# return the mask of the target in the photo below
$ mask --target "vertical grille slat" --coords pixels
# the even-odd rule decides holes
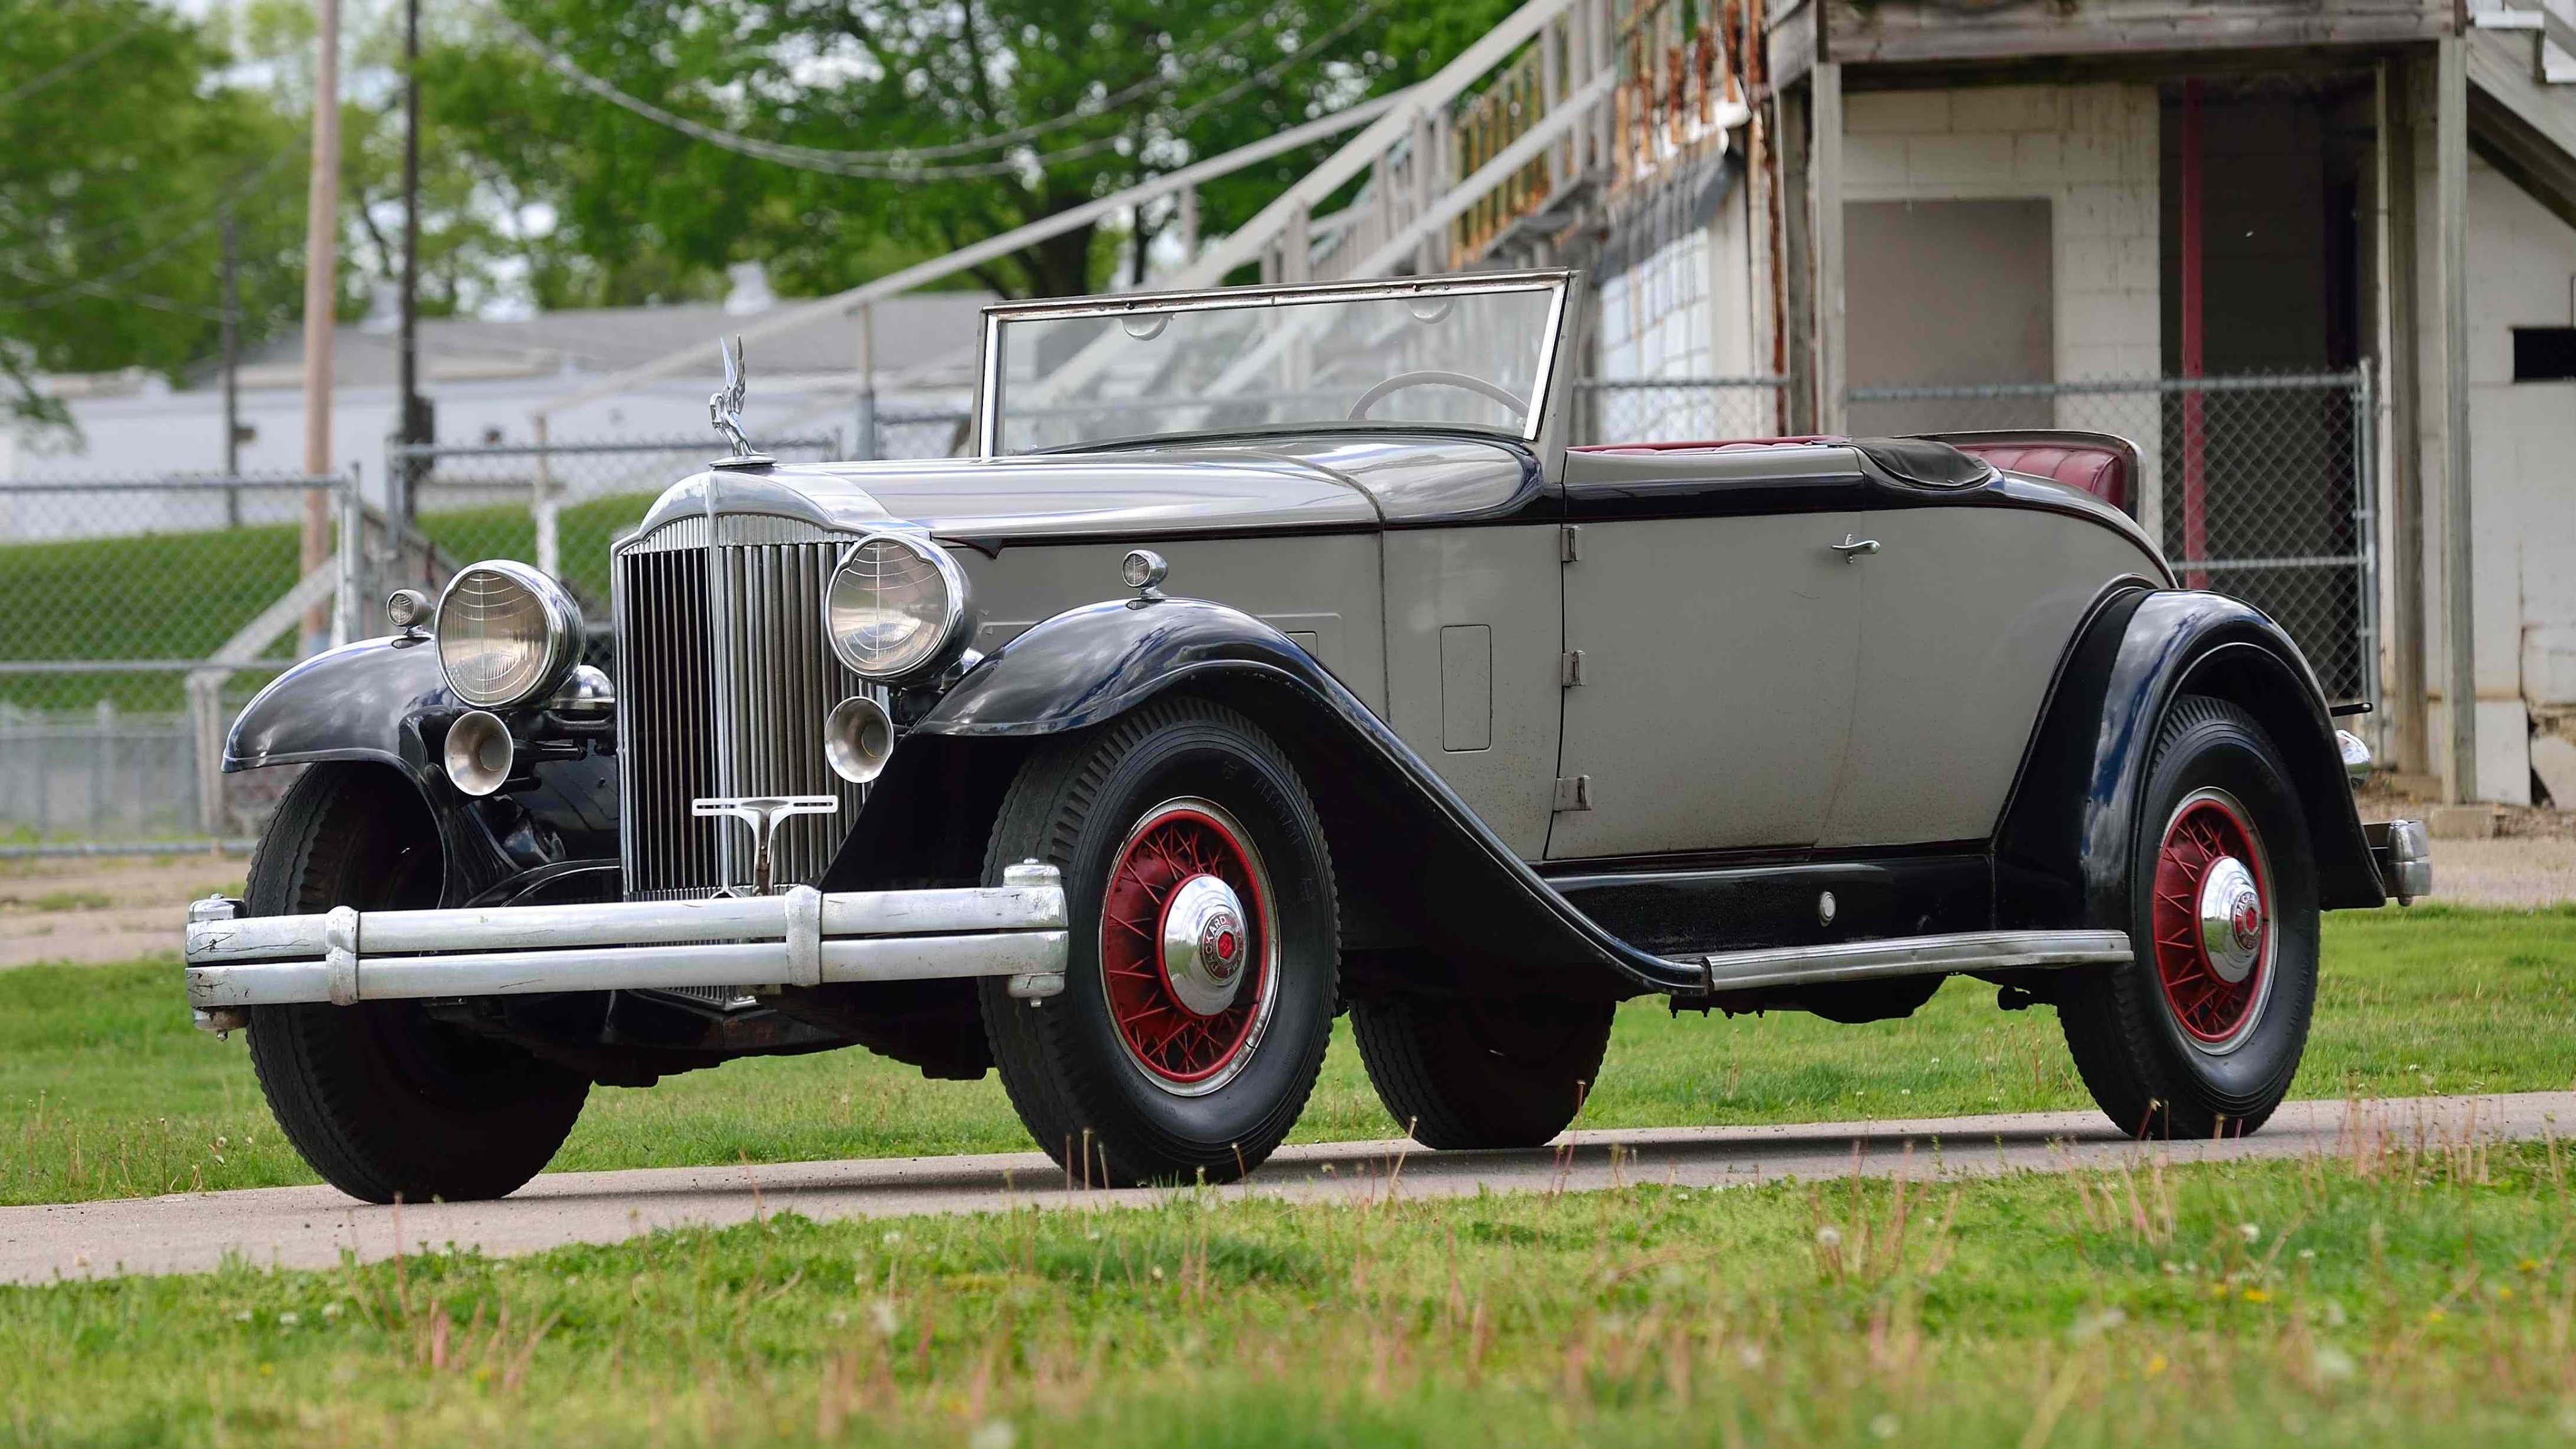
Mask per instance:
[[[835,816],[793,818],[779,830],[773,850],[777,883],[808,882],[820,877],[855,819],[862,792],[831,773],[823,755],[823,719],[834,704],[864,687],[828,650],[821,623],[822,590],[847,540],[807,526],[769,518],[682,519],[620,548],[613,583],[620,678],[619,737],[625,884],[630,899],[696,897],[751,883],[752,859],[747,830],[690,815],[691,800],[716,795],[831,794],[843,802]]]

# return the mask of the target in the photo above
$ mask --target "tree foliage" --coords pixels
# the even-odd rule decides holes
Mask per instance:
[[[441,114],[522,191],[551,199],[557,220],[544,290],[586,285],[595,300],[630,300],[676,275],[755,257],[783,292],[823,291],[1056,213],[1347,105],[1416,67],[1385,49],[1393,27],[1381,0],[974,0],[964,4],[898,0],[659,0],[511,0],[509,13],[588,72],[633,95],[713,127],[835,152],[940,149],[915,179],[820,174],[721,150],[577,90],[498,32],[448,50],[435,74]],[[1006,295],[1063,295],[1098,286],[1126,235],[1082,228],[978,270],[974,279]],[[1320,158],[1318,147],[1236,173],[1203,189],[1200,225],[1211,232],[1237,225]],[[1149,210],[1146,238],[1177,223],[1175,206]],[[1012,144],[959,148],[1010,135]]]
[[[33,374],[140,366],[170,371],[212,351],[220,322],[220,257],[224,218],[236,218],[243,308],[259,328],[299,308],[305,143],[300,129],[252,93],[205,83],[229,59],[198,24],[144,0],[0,0],[0,371],[7,410],[22,419],[59,420],[59,413],[31,389]]]

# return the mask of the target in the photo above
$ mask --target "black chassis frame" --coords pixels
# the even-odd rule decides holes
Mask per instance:
[[[980,879],[988,830],[1021,758],[1035,741],[1099,724],[1169,691],[1219,699],[1260,720],[1303,765],[1326,821],[1344,913],[1345,997],[1481,992],[1611,999],[1661,992],[1679,1007],[1802,1008],[1853,1020],[1910,1013],[1939,978],[1784,992],[1711,993],[1688,957],[1731,949],[1993,928],[2126,928],[2129,861],[2145,845],[2138,810],[2152,743],[2175,698],[2211,694],[2248,709],[2285,754],[2307,814],[2326,909],[2379,906],[2389,895],[2344,777],[2326,701],[2302,654],[2273,621],[2239,600],[2130,580],[2098,598],[2060,664],[1994,836],[1898,851],[1747,853],[1528,864],[1503,845],[1422,759],[1304,650],[1269,625],[1224,605],[1189,599],[1107,601],[1066,611],[1010,641],[943,693],[898,696],[907,730],[820,886],[830,891],[966,883]],[[498,794],[478,800],[456,792],[439,763],[446,728],[468,708],[448,692],[426,640],[396,638],[351,645],[297,665],[250,704],[228,740],[225,769],[353,761],[395,770],[419,791],[443,851],[442,905],[614,899],[618,889],[614,739],[601,725],[528,709],[507,715],[529,765]],[[730,1012],[648,992],[468,1000],[434,1009],[624,1085],[741,1056],[864,1044],[941,1076],[980,1076],[988,1061],[967,989],[937,982],[794,992],[773,1011]],[[1990,978],[2044,1000],[2052,972]],[[1827,927],[1813,903],[1830,888],[1840,907]]]

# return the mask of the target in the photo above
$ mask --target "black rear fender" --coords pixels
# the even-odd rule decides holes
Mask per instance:
[[[1274,627],[1240,611],[1199,600],[1169,599],[1141,607],[1113,602],[1078,608],[1036,625],[984,661],[911,727],[827,879],[833,889],[903,876],[907,861],[977,862],[1007,781],[1027,749],[1046,739],[1099,725],[1166,693],[1183,692],[1229,705],[1255,720],[1295,757],[1327,825],[1343,909],[1345,942],[1354,961],[1403,958],[1409,971],[1447,970],[1455,982],[1408,981],[1413,989],[1448,986],[1611,998],[1697,986],[1696,974],[1629,948],[1574,910],[1512,854],[1414,752],[1315,659]],[[1369,989],[1364,970],[1351,987]]]
[[[2041,928],[2098,925],[2124,927],[2131,860],[2141,846],[2139,805],[2155,740],[2174,701],[2187,693],[2231,700],[2253,714],[2283,755],[2306,814],[2325,909],[2373,907],[2387,899],[2356,813],[2322,691],[2299,649],[2273,621],[2248,604],[2215,593],[2126,589],[2099,606],[2063,665],[1998,838],[1997,861],[2000,925]]]

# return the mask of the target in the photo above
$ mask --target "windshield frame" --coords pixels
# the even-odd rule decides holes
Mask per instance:
[[[975,409],[975,455],[986,460],[1009,455],[995,451],[1000,429],[1002,325],[1015,321],[1116,317],[1145,313],[1231,310],[1422,297],[1544,291],[1551,295],[1530,401],[1516,437],[1529,445],[1539,440],[1555,398],[1555,371],[1574,274],[1566,268],[1324,283],[1282,284],[1186,291],[1152,292],[992,304],[984,309]],[[1418,430],[1423,425],[1361,419],[1349,426]],[[1119,440],[1123,451],[1160,434]],[[1296,431],[1316,423],[1273,424],[1279,431]],[[1497,429],[1477,430],[1487,436],[1509,437],[1515,434]]]

